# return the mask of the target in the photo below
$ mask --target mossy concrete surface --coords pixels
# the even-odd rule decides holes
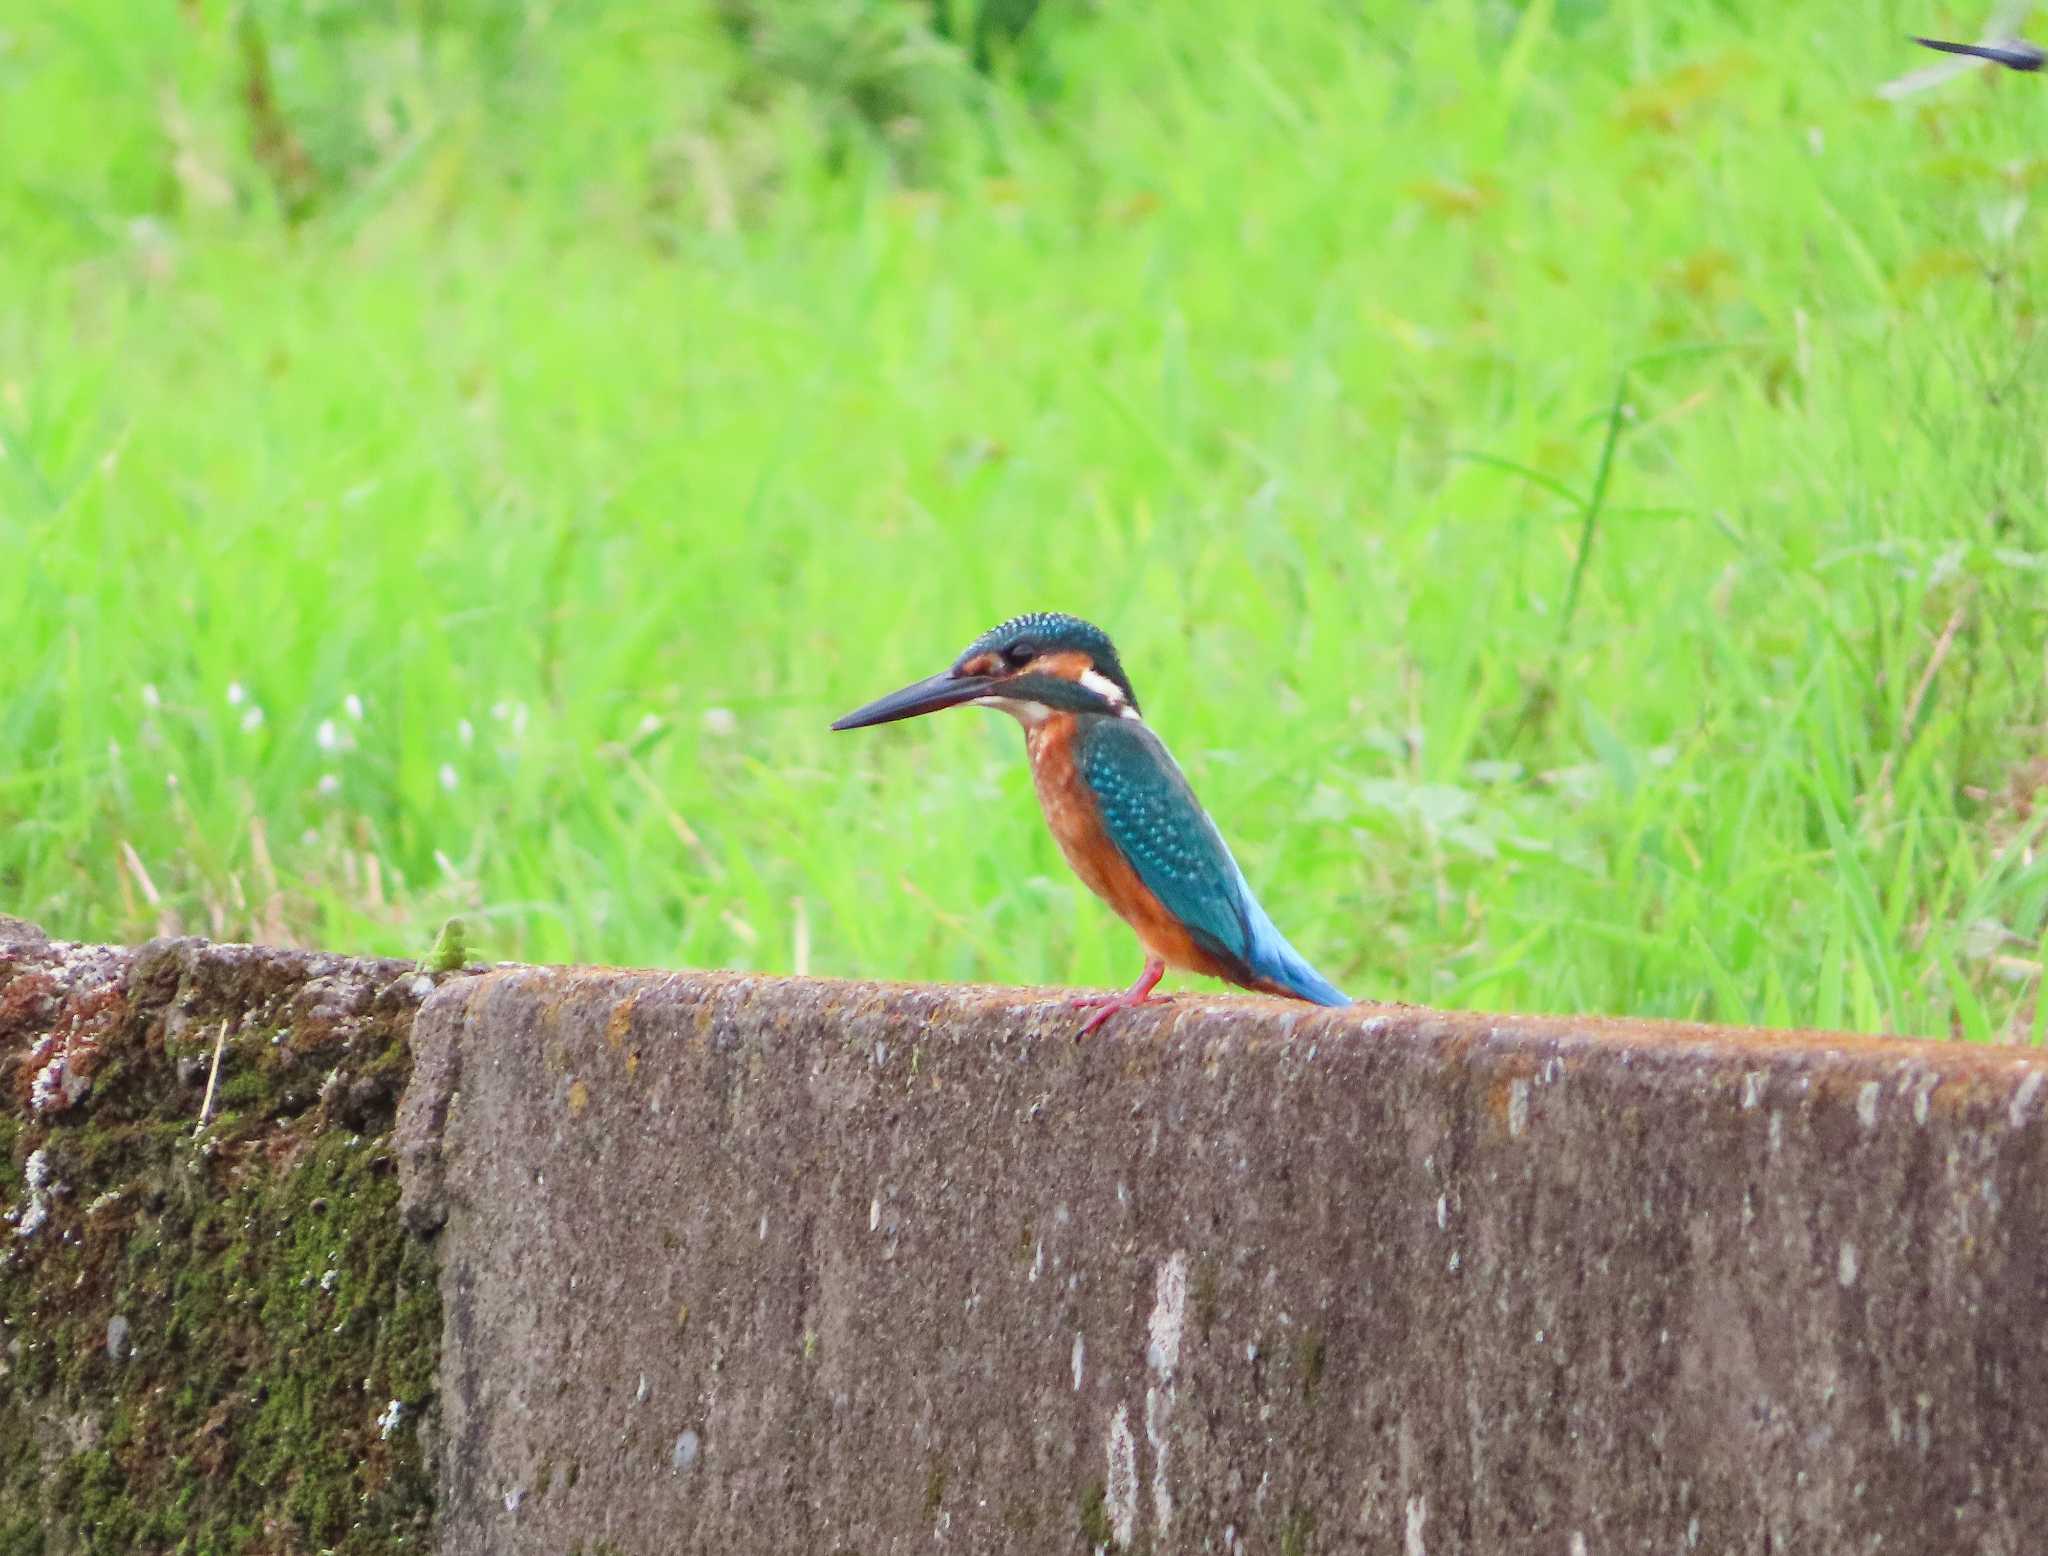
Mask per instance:
[[[1510,1553],[2032,1551],[2048,1492],[2048,1065],[2029,1052],[1834,1037],[1184,997],[1075,1044],[1075,1016],[1050,995],[738,977],[528,970],[497,972],[440,990],[423,1007],[399,1133],[409,1223],[438,1234],[444,1293],[442,1527],[448,1553],[1246,1552]]]
[[[391,1129],[417,1006],[434,981],[399,963],[171,939],[129,950],[54,943],[18,920],[0,918],[0,1408],[0,1556],[62,1556],[66,1553],[377,1553],[431,1550],[433,1486],[422,1435],[432,1430],[440,1306],[430,1254],[401,1229]]]

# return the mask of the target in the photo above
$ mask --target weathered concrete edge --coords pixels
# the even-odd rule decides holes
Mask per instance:
[[[1236,1024],[1251,1038],[1267,1040],[1312,1032],[1353,1030],[1372,1038],[1412,1034],[1446,1041],[1634,1046],[1663,1053],[1711,1058],[1779,1054],[1791,1059],[1837,1053],[1877,1061],[1926,1061],[1954,1074],[2048,1065],[2048,1052],[2027,1047],[1808,1028],[1768,1028],[1615,1016],[1463,1012],[1407,1003],[1362,1001],[1337,1009],[1263,996],[1178,994],[1116,1017],[1116,1023],[1084,1042],[1173,1039],[1198,1024],[1207,1037],[1219,1020]],[[663,988],[691,985],[702,996],[785,1001],[798,1014],[867,1013],[895,1005],[929,1020],[980,1011],[1012,1011],[1030,1035],[1073,1037],[1079,1023],[1067,1004],[1077,991],[1069,988],[848,979],[715,970],[634,968],[621,966],[500,964],[429,995],[422,1009],[449,1015],[500,982],[548,981],[569,990],[631,983]]]
[[[1887,1080],[1923,1114],[1939,1089],[1945,1110],[2002,1111],[2014,1129],[2048,1105],[2048,1053],[2026,1048],[1800,1028],[1774,1029],[1621,1017],[1490,1014],[1370,1001],[1335,1010],[1263,997],[1177,995],[1157,1010],[1124,1013],[1114,1027],[1085,1041],[1137,1045],[1236,1037],[1249,1044],[1362,1040],[1408,1048],[1416,1058],[1445,1065],[1476,1064],[1531,1078],[1553,1059],[1607,1057],[1622,1066],[1697,1067],[1754,1107],[1765,1071],[1825,1072],[1825,1093],[1864,1112],[1879,1103]],[[407,1226],[429,1234],[445,1220],[441,1143],[450,1103],[461,1083],[460,1031],[473,1006],[501,987],[551,987],[563,1001],[594,988],[687,988],[705,1002],[728,1007],[779,1006],[794,1020],[871,1019],[884,1012],[930,1027],[1003,1016],[1017,1038],[1069,1042],[1076,1024],[1063,989],[837,979],[716,971],[668,971],[592,966],[515,966],[479,974],[433,992],[421,1005],[413,1038],[414,1075],[400,1105],[396,1134]]]

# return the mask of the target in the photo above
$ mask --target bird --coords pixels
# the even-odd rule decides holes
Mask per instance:
[[[1979,43],[1953,42],[1915,36],[1913,42],[1935,51],[1984,59],[2021,72],[2040,71],[2048,62],[2048,52],[2028,41],[2016,39]]]
[[[1168,966],[1220,979],[1253,991],[1335,1007],[1352,1003],[1287,941],[1255,897],[1223,839],[1167,749],[1141,716],[1137,697],[1108,634],[1085,620],[1058,612],[1037,612],[1009,618],[976,638],[945,670],[862,706],[831,724],[837,732],[880,725],[970,703],[1012,715],[1022,727],[1037,795],[1053,836],[1074,873],[1134,929],[1147,958],[1140,976],[1122,993],[1082,996],[1069,1004],[1094,1011],[1076,1034],[1077,1039],[1097,1030],[1116,1013],[1165,999],[1152,993]]]

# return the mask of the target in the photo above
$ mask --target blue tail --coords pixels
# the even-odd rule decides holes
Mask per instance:
[[[1299,998],[1326,1006],[1346,1006],[1353,1002],[1320,974],[1286,940],[1239,877],[1245,921],[1250,932],[1249,950],[1245,960],[1248,967],[1259,977],[1278,986]]]

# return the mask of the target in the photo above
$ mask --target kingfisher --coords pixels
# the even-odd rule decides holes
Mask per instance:
[[[1133,928],[1147,956],[1142,974],[1122,993],[1075,998],[1070,1005],[1094,1010],[1076,1036],[1091,1034],[1118,1011],[1156,1002],[1152,992],[1169,966],[1211,976],[1251,990],[1335,1007],[1352,1003],[1286,941],[1255,897],[1221,836],[1161,740],[1142,719],[1137,698],[1109,636],[1089,622],[1058,612],[1014,616],[978,637],[945,670],[850,712],[831,726],[836,731],[880,725],[964,704],[998,708],[1022,725],[1037,795],[1052,834],[1075,874]]]

